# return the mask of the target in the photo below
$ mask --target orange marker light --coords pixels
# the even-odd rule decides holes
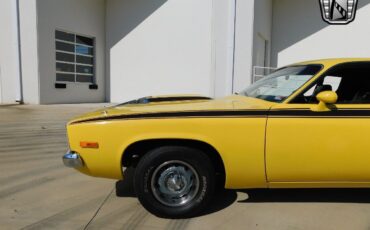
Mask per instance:
[[[80,143],[80,147],[85,148],[97,148],[95,149],[99,148],[99,143],[95,142],[89,142],[81,141]]]

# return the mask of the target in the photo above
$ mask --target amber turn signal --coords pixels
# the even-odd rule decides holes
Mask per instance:
[[[82,142],[84,141],[80,142],[80,147],[85,148],[99,148],[99,143],[95,142]]]

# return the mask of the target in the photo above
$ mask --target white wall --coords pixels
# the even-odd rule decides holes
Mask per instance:
[[[259,0],[238,0],[236,7],[236,20],[235,43],[235,52],[234,75],[234,84],[233,91],[237,92],[241,91],[251,84],[252,80],[252,67],[253,45],[253,39],[254,17],[254,2]]]
[[[37,9],[36,0],[19,0],[20,14],[20,26],[21,44],[22,84],[23,97],[24,103],[38,104],[40,103],[39,74],[38,50],[37,23]]]
[[[254,14],[253,10],[254,0],[241,1],[235,0],[223,0],[225,1],[214,0],[214,11],[213,16],[214,34],[214,65],[215,87],[215,96],[217,97],[226,96],[243,89],[251,82],[250,73],[252,66],[252,47],[253,36],[252,32],[253,28],[253,18]]]
[[[214,43],[213,52],[213,71],[212,75],[214,76],[214,93],[216,97],[220,97],[232,94],[233,80],[233,74],[234,62],[233,58],[234,46],[234,34],[235,24],[234,22],[235,0],[227,0],[221,1],[217,0],[213,0],[213,39]]]
[[[359,0],[359,7],[355,21],[347,25],[329,25],[322,20],[318,1],[314,0],[273,0],[273,31],[272,60],[274,64],[281,66],[301,61],[314,59],[346,57],[370,57],[370,30],[368,29],[370,25],[370,0]]]
[[[269,57],[270,55],[271,40],[272,20],[272,0],[255,0],[254,23],[254,28],[253,39],[254,43],[253,52],[253,65],[269,67],[270,63]],[[267,47],[259,47],[257,42],[262,41],[267,41]],[[259,63],[258,59],[264,59],[259,56],[265,56],[265,63]],[[261,50],[258,49],[261,48]]]
[[[213,96],[214,92],[214,84],[212,76],[212,0],[118,0],[107,0],[107,18],[106,22],[107,38],[107,59],[110,64],[109,68],[111,88],[110,96],[111,102],[120,102],[143,96],[163,94],[186,93],[194,93]]]
[[[0,0],[0,14],[1,18],[0,23],[1,32],[0,35],[0,103],[15,103],[16,99],[17,81],[18,81],[17,76],[18,68],[17,64],[18,60],[17,52],[18,52],[17,46],[16,15],[15,0]]]
[[[40,101],[42,104],[55,103],[74,103],[97,102],[101,102],[105,101],[105,1],[103,0],[45,0],[37,0],[38,22],[38,37],[40,84]],[[98,90],[89,90],[89,84],[81,83],[67,83],[67,89],[55,89],[55,40],[55,29],[59,29],[72,32],[83,35],[95,37],[96,41],[96,82],[99,88]]]

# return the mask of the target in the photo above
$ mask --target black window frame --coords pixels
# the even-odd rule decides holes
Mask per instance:
[[[96,84],[96,41],[95,37],[83,35],[63,30],[64,29],[56,29],[54,34],[55,44],[55,83],[66,83],[89,84]],[[74,71],[70,71],[58,70],[57,66],[62,64],[74,65]],[[77,52],[77,46],[82,46],[87,48],[88,50],[92,50],[91,54],[81,54]],[[78,66],[84,66],[92,69],[91,73],[86,73],[78,72]],[[78,80],[80,75],[84,75],[87,78],[92,78],[88,82],[87,80],[81,81]],[[67,47],[70,46],[74,47],[72,53],[72,49],[61,49],[63,45]],[[77,39],[84,39],[90,44],[83,44]],[[67,61],[67,57],[62,58],[63,54],[65,54],[65,56],[69,56]],[[69,55],[73,55],[74,59],[75,60],[71,61],[71,56]],[[73,35],[74,41],[71,40]],[[65,77],[69,74],[69,78]],[[74,76],[72,81],[71,76]],[[63,38],[67,38],[64,41]]]

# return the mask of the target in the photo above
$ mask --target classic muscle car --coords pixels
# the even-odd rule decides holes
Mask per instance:
[[[370,187],[370,59],[332,59],[306,62],[291,65],[277,70],[238,94],[219,99],[188,95],[148,97],[132,101],[81,116],[69,122],[67,128],[70,150],[63,158],[65,165],[91,176],[124,180],[123,170],[127,167],[135,167],[134,187],[141,203],[149,211],[159,216],[172,218],[191,216],[206,206],[215,190],[216,179],[221,178],[224,187],[230,189],[253,188],[263,188]]]

